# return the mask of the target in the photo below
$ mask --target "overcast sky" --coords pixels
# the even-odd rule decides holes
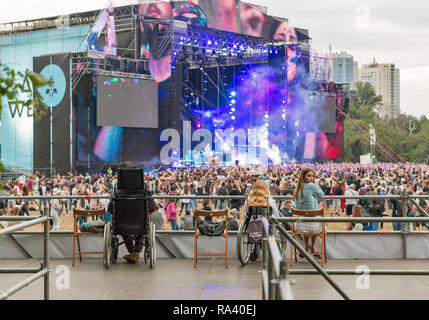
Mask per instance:
[[[418,117],[424,114],[429,117],[429,22],[428,18],[429,8],[429,1],[425,0],[346,0],[331,0],[327,1],[313,0],[292,1],[288,0],[247,0],[252,3],[267,6],[269,14],[288,18],[292,26],[309,29],[313,48],[327,50],[331,44],[334,52],[345,51],[353,55],[360,65],[370,63],[375,58],[378,63],[395,63],[401,71],[401,111]],[[71,1],[51,0],[0,0],[5,3],[0,12],[0,23],[38,18],[85,11],[102,8],[107,4],[108,0],[75,0]],[[138,2],[135,0],[113,0],[114,5],[122,5]]]

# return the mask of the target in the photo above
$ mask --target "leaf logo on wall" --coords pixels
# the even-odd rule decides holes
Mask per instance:
[[[58,106],[62,101],[65,95],[66,89],[66,78],[62,69],[58,65],[54,64],[51,64],[44,67],[40,74],[46,79],[52,81],[52,85],[47,85],[39,88],[39,92],[42,97],[44,103],[48,106],[52,108]]]

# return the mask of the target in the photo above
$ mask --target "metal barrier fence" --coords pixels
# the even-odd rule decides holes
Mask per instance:
[[[262,294],[263,300],[293,300],[293,296],[291,290],[291,283],[287,276],[288,274],[288,266],[286,261],[282,260],[280,250],[276,236],[275,229],[270,227],[266,216],[262,219],[263,227],[262,258]]]
[[[283,226],[282,222],[288,223],[291,222],[319,222],[323,223],[342,222],[429,222],[429,218],[414,218],[410,217],[404,218],[346,218],[312,217],[283,217],[285,218],[270,217],[269,222],[265,217],[263,222],[265,238],[263,243],[269,242],[269,246],[263,245],[263,267],[268,264],[268,268],[263,268],[263,270],[268,270],[268,274],[262,279],[268,279],[269,285],[263,287],[263,297],[269,297],[269,299],[283,299],[290,297],[290,289],[279,286],[280,282],[289,284],[288,275],[292,274],[301,275],[307,275],[318,274],[322,275],[337,292],[346,300],[350,300],[350,298],[329,275],[358,275],[363,273],[363,270],[360,273],[355,270],[324,270],[317,262],[291,235]],[[277,230],[280,234],[287,238],[291,245],[293,245],[316,270],[289,270],[285,261],[281,261],[279,254],[275,248],[278,250],[278,246],[277,239],[273,236]],[[369,275],[429,275],[429,270],[373,270],[368,272]],[[282,266],[282,272],[276,266]]]
[[[50,218],[46,209],[45,210],[43,216],[37,217],[22,217],[0,216],[0,222],[5,221],[27,221],[10,227],[1,226],[4,228],[0,230],[0,237],[6,235],[10,235],[15,231],[24,229],[28,227],[42,223],[44,224],[44,258],[40,268],[8,268],[0,269],[0,274],[7,274],[34,273],[32,276],[21,282],[4,292],[0,291],[0,300],[6,300],[11,296],[29,285],[40,278],[44,277],[44,300],[49,300],[49,224]]]
[[[298,221],[305,222],[343,223],[352,222],[386,222],[405,223],[402,230],[404,258],[407,259],[407,233],[414,233],[408,230],[408,225],[404,222],[429,222],[429,214],[417,203],[416,199],[429,199],[429,195],[409,195],[406,191],[400,195],[376,195],[354,196],[327,196],[327,200],[339,199],[372,200],[386,200],[393,199],[402,201],[403,217],[363,218],[312,217],[308,218],[272,218],[268,221],[266,216],[263,221],[264,229],[262,270],[263,294],[264,299],[292,299],[288,274],[320,274],[346,299],[350,299],[331,278],[328,274],[359,274],[354,270],[323,270],[313,257],[307,253],[304,249],[283,227],[281,222],[294,222]],[[317,270],[289,270],[286,262],[282,261],[277,241],[277,231],[289,240],[313,266]],[[177,199],[196,200],[217,200],[226,201],[226,206],[230,200],[245,200],[248,196],[216,196],[194,195],[186,196],[164,195],[154,195],[150,198],[162,200]],[[19,196],[13,197],[1,196],[0,200],[20,199],[27,200],[50,200],[57,199],[61,200],[98,199],[110,199],[111,196]],[[429,271],[423,270],[408,271],[388,270],[373,270],[370,274],[385,275],[428,275]],[[415,218],[407,217],[407,201],[411,201],[425,218]],[[49,279],[47,269],[48,261],[45,261],[45,269],[31,278],[20,284],[18,290],[22,288],[29,281],[33,281],[41,276],[45,276],[45,282]],[[291,200],[293,196],[271,196],[275,200]],[[46,229],[49,217],[45,215],[45,244],[48,238]],[[30,220],[34,218],[17,217],[11,220]],[[45,298],[49,296],[49,291],[45,284]],[[0,221],[10,219],[12,217],[0,217]],[[22,224],[19,229],[31,226]],[[9,230],[8,235],[19,228]],[[26,271],[36,272],[35,268]],[[0,269],[0,273],[6,273],[6,271]],[[42,223],[38,221],[30,225]],[[150,199],[142,197],[135,199]],[[48,250],[46,244],[45,254]],[[131,200],[133,198],[125,198]]]

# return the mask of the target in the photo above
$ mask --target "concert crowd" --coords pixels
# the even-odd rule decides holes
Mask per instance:
[[[185,196],[190,195],[231,196],[248,195],[251,187],[255,182],[262,179],[268,184],[271,195],[276,196],[292,195],[297,185],[300,171],[305,167],[314,170],[314,181],[323,192],[327,200],[321,204],[331,216],[345,215],[350,216],[372,216],[377,217],[386,216],[399,217],[404,216],[403,205],[400,200],[382,200],[330,199],[334,195],[397,195],[405,191],[410,195],[429,195],[429,166],[421,164],[397,164],[381,163],[373,165],[365,165],[349,163],[327,163],[323,164],[288,164],[267,166],[195,167],[175,169],[158,167],[145,171],[145,181],[147,189],[154,195],[170,195]],[[111,195],[118,181],[118,175],[110,167],[97,174],[73,174],[49,176],[39,172],[31,176],[21,174],[15,179],[7,179],[3,184],[2,195],[18,196],[103,195],[107,196]],[[244,200],[199,200],[193,199],[163,200],[157,199],[156,210],[151,216],[158,230],[166,228],[167,221],[173,230],[193,229],[191,214],[196,208],[210,210],[230,209],[231,230],[238,229],[239,219],[245,215],[243,211]],[[59,230],[61,216],[71,214],[73,208],[94,210],[108,207],[108,199],[90,199],[83,202],[74,200],[51,200],[51,214],[54,218],[54,230]],[[9,199],[0,201],[0,214],[15,215],[30,215],[30,211],[41,211],[49,207],[47,200],[20,200]],[[284,216],[289,216],[293,201],[289,200],[283,201],[277,200],[278,209]],[[410,200],[406,205],[407,211],[405,215],[413,217],[424,216]],[[363,224],[363,230],[376,230],[383,227],[383,223],[373,225]],[[419,225],[414,223],[409,225],[412,230],[429,230],[429,225]],[[429,213],[429,200],[419,199],[418,204]],[[402,226],[393,222],[393,230],[400,230]],[[348,225],[347,230],[353,230],[355,226]],[[180,216],[181,226],[177,221]]]

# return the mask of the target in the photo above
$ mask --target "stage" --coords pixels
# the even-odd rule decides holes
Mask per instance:
[[[70,259],[51,259],[50,264],[52,271],[50,275],[50,292],[52,300],[233,300],[262,300],[261,273],[261,260],[243,267],[236,259],[230,260],[229,269],[225,269],[223,259],[200,259],[197,269],[193,269],[193,259],[159,259],[155,268],[151,269],[142,261],[135,265],[127,264],[122,258],[108,270],[104,269],[100,259],[86,259],[72,267]],[[354,300],[419,300],[426,299],[429,288],[429,276],[370,276],[369,290],[356,288],[357,275],[339,276],[331,276],[345,292]],[[341,296],[319,275],[290,275],[296,282],[292,287],[293,298],[297,300],[342,300]],[[427,268],[427,260],[328,260],[326,269],[352,269],[363,265],[373,269],[390,269],[413,270]],[[43,300],[43,281],[39,280],[13,296],[8,300]],[[1,268],[36,267],[40,261],[31,259],[3,259],[0,263]],[[4,290],[25,279],[26,275],[2,275],[0,290]],[[56,282],[62,283],[59,277],[64,275],[64,265],[70,270],[70,289],[57,289]],[[311,265],[305,261],[296,263],[294,269],[311,269]]]
[[[200,0],[198,5],[187,1],[133,5],[72,14],[65,29],[58,27],[62,17],[42,18],[37,24],[27,21],[10,23],[8,31],[0,33],[1,60],[3,64],[21,66],[16,71],[33,70],[54,82],[42,90],[44,103],[48,106],[45,113],[34,118],[32,106],[24,113],[21,100],[18,110],[12,109],[13,102],[4,100],[2,108],[3,165],[13,169],[50,174],[74,171],[97,173],[105,167],[149,167],[161,165],[170,167],[176,163],[214,163],[234,165],[237,160],[241,164],[276,164],[297,161],[319,162],[343,160],[344,116],[348,111],[348,86],[334,83],[332,54],[314,54],[308,29],[290,26],[288,19],[268,15],[266,8],[232,0]],[[152,6],[165,9],[162,18],[152,16]],[[23,127],[28,128],[28,135],[16,135],[16,129]],[[31,92],[26,79],[22,79],[26,94]],[[219,17],[229,11],[230,17],[224,21]],[[255,30],[251,30],[254,23],[260,26]]]

